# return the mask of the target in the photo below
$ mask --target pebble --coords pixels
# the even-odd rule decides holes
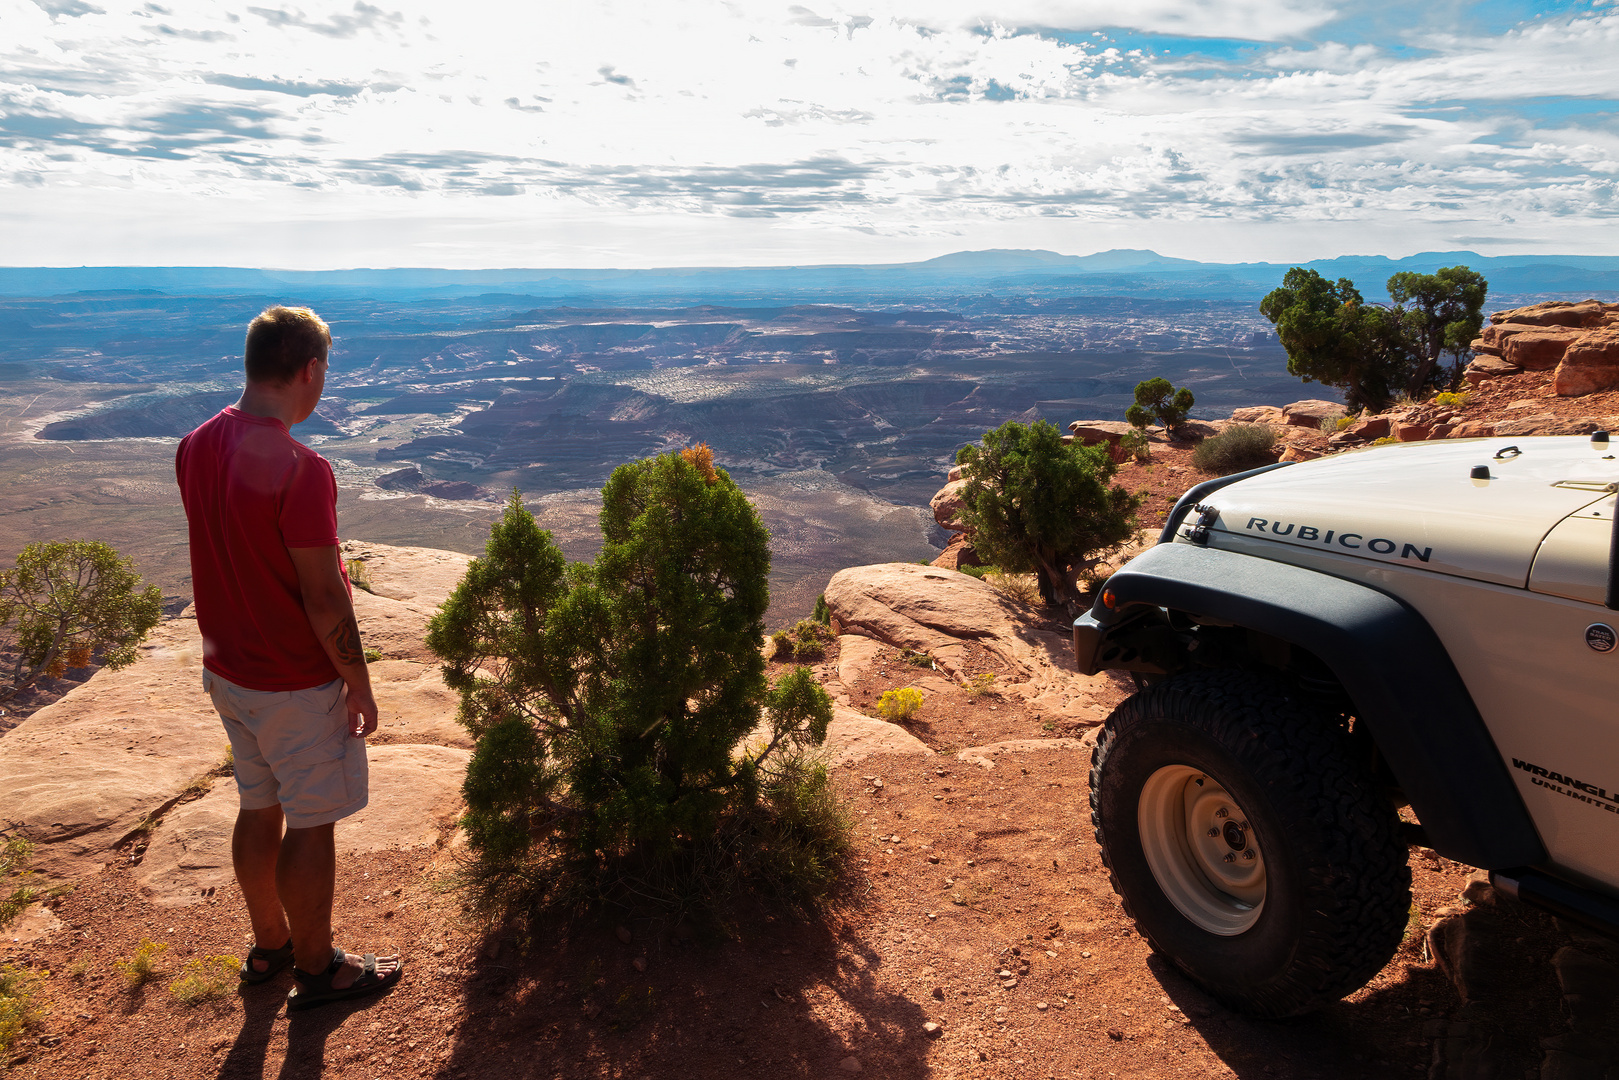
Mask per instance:
[[[931,855],[927,857],[930,864],[938,864],[940,860],[939,856],[935,855]]]
[[[858,1073],[863,1071],[863,1066],[857,1057],[851,1055],[846,1057],[839,1062],[839,1068],[843,1071],[851,1073]]]
[[[942,986],[936,986],[932,988],[931,994],[934,998],[942,1001],[944,997],[944,991]]]
[[[616,928],[616,934],[619,940],[625,944],[629,944],[632,940],[632,932],[626,927],[621,925]]]
[[[1043,1012],[1048,1010],[1049,1006],[1047,1002],[1041,1001],[1036,1004],[1037,1010]]]
[[[942,1033],[942,1029],[941,1025],[935,1022],[930,1021],[923,1024],[923,1032],[930,1037],[937,1037]]]
[[[1087,959],[1092,958],[1092,953],[1088,951],[1081,951],[1081,957]]]
[[[647,967],[647,962],[645,958],[637,956],[632,961],[632,966],[639,972],[645,972]]]

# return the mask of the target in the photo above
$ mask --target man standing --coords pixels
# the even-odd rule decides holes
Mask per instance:
[[[289,1011],[379,991],[402,976],[399,957],[358,956],[333,947],[331,925],[335,880],[334,822],[365,807],[368,795],[364,737],[376,729],[377,713],[337,540],[335,475],[325,458],[292,439],[288,429],[311,415],[323,392],[331,339],[327,325],[309,308],[267,308],[248,327],[244,357],[246,385],[240,399],[181,440],[175,467],[188,520],[196,614],[204,643],[204,684],[230,738],[241,805],[232,840],[233,865],[252,923],[256,943],[240,970],[243,982],[262,984],[293,963],[296,986],[288,995]]]

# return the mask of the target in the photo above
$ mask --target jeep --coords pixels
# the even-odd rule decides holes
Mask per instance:
[[[1488,871],[1497,890],[1609,935],[1619,937],[1619,634],[1619,543],[1614,496],[1619,467],[1605,432],[1585,436],[1424,442],[1378,447],[1211,480],[1189,490],[1172,510],[1157,543],[1107,579],[1072,631],[1080,671],[1130,671],[1138,687],[1100,729],[1090,775],[1091,820],[1114,887],[1147,942],[1218,999],[1251,1016],[1297,1015],[1358,989],[1388,962],[1404,937],[1410,908],[1409,843]]]

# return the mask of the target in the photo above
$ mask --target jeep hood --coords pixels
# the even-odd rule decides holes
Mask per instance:
[[[1558,524],[1572,515],[1594,519],[1580,527],[1603,541],[1602,569],[1606,571],[1606,528],[1611,528],[1614,498],[1608,486],[1619,480],[1619,440],[1598,450],[1586,436],[1420,442],[1371,448],[1276,469],[1216,490],[1201,504],[1218,510],[1218,518],[1208,523],[1210,547],[1249,547],[1239,537],[1445,573],[1522,588],[1527,586],[1541,543]],[[1190,512],[1176,539],[1183,539],[1200,517]],[[1471,475],[1480,465],[1488,469],[1487,480]]]

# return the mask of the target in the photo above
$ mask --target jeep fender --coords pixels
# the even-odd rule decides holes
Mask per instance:
[[[1365,585],[1294,566],[1187,544],[1166,543],[1145,552],[1107,580],[1102,592],[1113,600],[1109,609],[1099,597],[1091,612],[1075,623],[1074,637],[1079,668],[1094,674],[1110,628],[1148,608],[1174,609],[1200,619],[1256,630],[1309,650],[1335,673],[1411,804],[1435,850],[1454,860],[1489,870],[1544,863],[1547,852],[1476,707],[1439,638],[1421,615],[1398,599]]]

